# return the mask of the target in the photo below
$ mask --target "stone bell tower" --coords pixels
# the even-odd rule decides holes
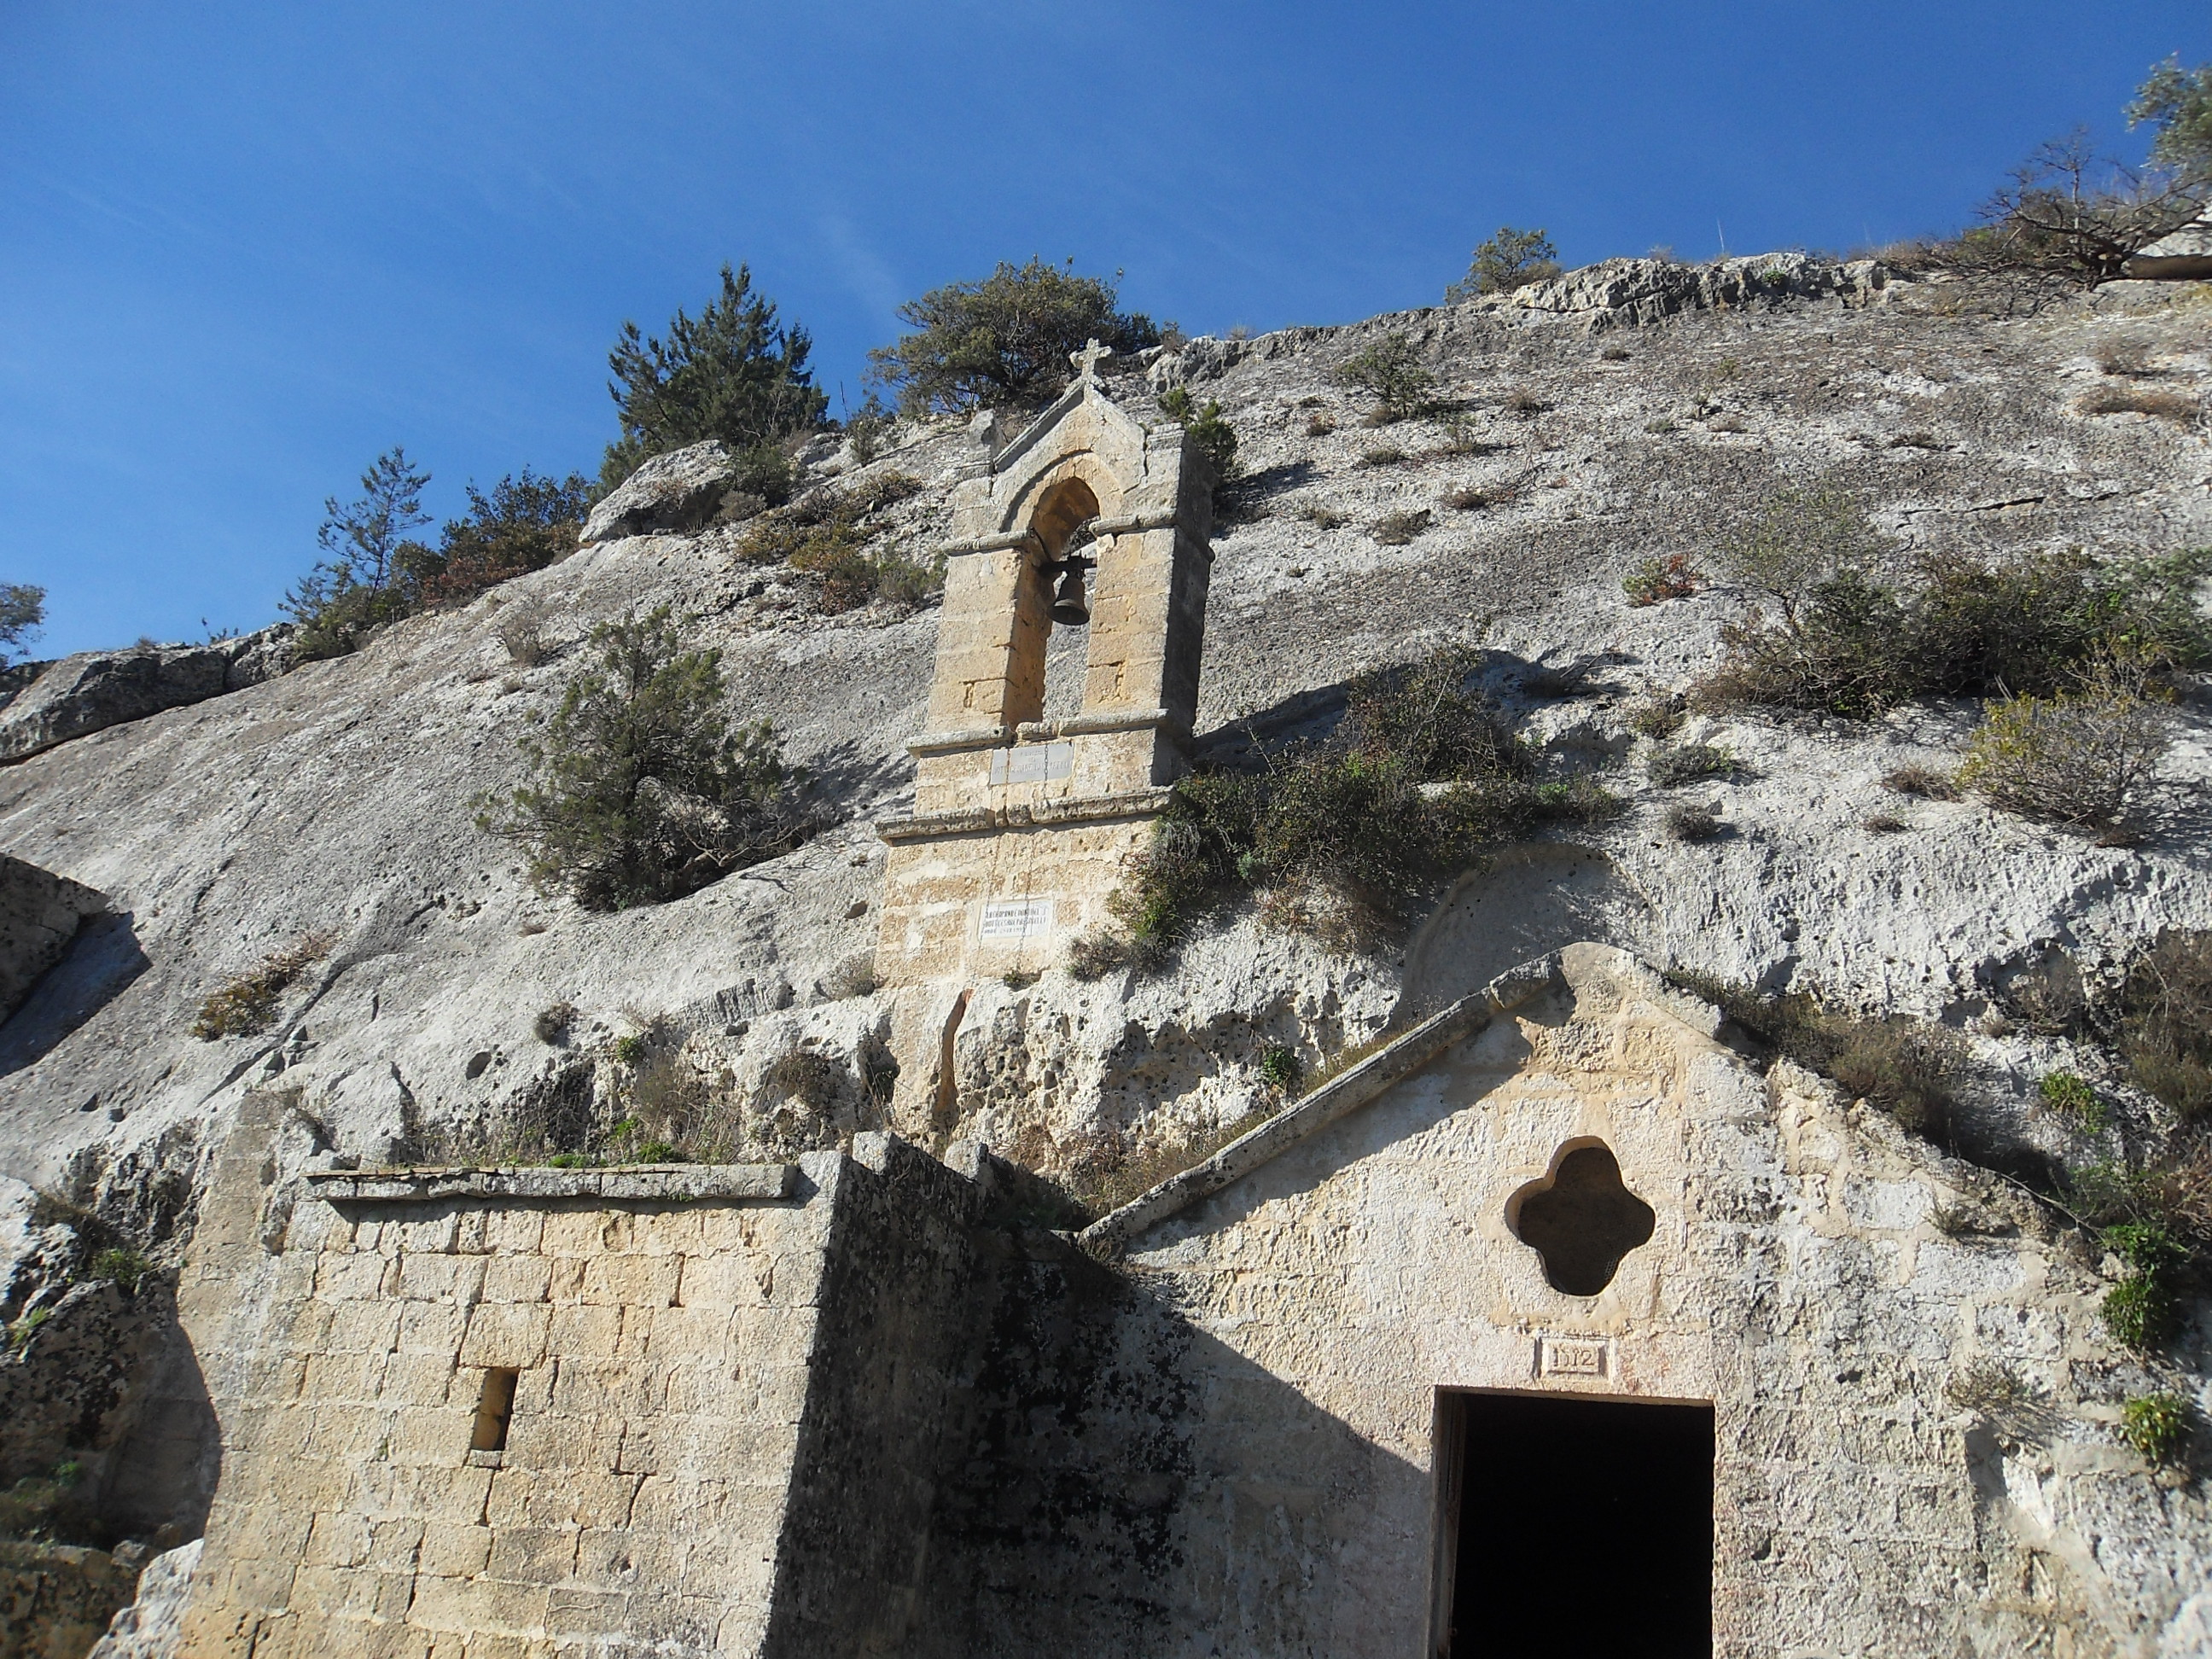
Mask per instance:
[[[986,462],[955,489],[934,677],[923,732],[907,745],[918,764],[915,813],[876,826],[889,849],[875,968],[885,986],[958,985],[1061,963],[1069,941],[1103,925],[1126,857],[1143,844],[1186,760],[1196,705],[1210,563],[1212,465],[1173,421],[1147,428],[1109,398],[1096,370],[1107,351],[1096,343],[1073,358],[1079,374],[1065,392],[1018,436],[999,447],[994,420],[978,418]],[[1044,718],[1045,651],[1054,626],[1085,629],[1088,644],[1080,708],[1069,718]]]

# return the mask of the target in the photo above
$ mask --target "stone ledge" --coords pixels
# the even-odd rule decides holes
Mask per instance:
[[[994,833],[1011,829],[1053,826],[1155,816],[1165,811],[1172,793],[1164,787],[1024,805],[967,809],[959,811],[878,820],[873,827],[878,838],[891,844],[961,836]]]
[[[667,1164],[591,1169],[541,1167],[457,1168],[311,1171],[306,1178],[313,1194],[331,1204],[428,1202],[453,1199],[518,1201],[572,1200],[648,1201],[666,1203],[781,1200],[792,1197],[799,1171],[791,1164]]]
[[[1431,1017],[1202,1162],[1165,1180],[1079,1232],[1079,1243],[1093,1250],[1116,1252],[1149,1228],[1264,1165],[1313,1134],[1373,1100],[1453,1043],[1480,1031],[1494,1018],[1565,983],[1559,957],[1554,953],[1518,966]]]
[[[1059,720],[1021,723],[1017,732],[1021,742],[1045,742],[1079,736],[1108,734],[1152,729],[1165,729],[1178,735],[1187,735],[1188,730],[1171,711],[1161,708],[1120,710],[1099,710]]]

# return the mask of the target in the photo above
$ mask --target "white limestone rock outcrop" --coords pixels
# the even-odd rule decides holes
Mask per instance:
[[[623,537],[659,533],[684,533],[699,529],[717,511],[734,480],[736,459],[725,444],[711,440],[652,459],[593,507],[580,535],[586,545]]]

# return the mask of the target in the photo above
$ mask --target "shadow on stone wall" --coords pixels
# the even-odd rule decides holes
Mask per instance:
[[[16,1012],[0,1026],[0,1076],[9,1075],[35,1063],[115,999],[151,965],[136,935],[133,915],[124,912],[89,916],[79,927],[64,957],[40,978]]]
[[[1389,1504],[1425,1504],[1428,1478],[1194,1325],[1160,1280],[1104,1267],[1053,1233],[990,1224],[936,1161],[896,1146],[878,1180],[858,1182],[823,1297],[823,1316],[765,1655],[894,1650],[917,1659],[1161,1652],[1194,1629],[1235,1629],[1259,1651],[1324,1650],[1329,1633],[1301,1622],[1334,1599],[1316,1587],[1257,1583],[1294,1557],[1322,1577],[1336,1570],[1328,1551],[1261,1552],[1232,1565],[1238,1532],[1275,1515],[1297,1529],[1351,1492],[1393,1488]]]
[[[149,1539],[163,1548],[197,1535],[204,1522],[220,1455],[215,1417],[197,1360],[179,1325],[173,1291],[165,1281],[148,1276],[133,1292],[108,1279],[79,1284],[69,1291],[15,1351],[0,1358],[0,1486],[40,1514],[23,1519],[66,1542],[107,1548],[124,1538]]]

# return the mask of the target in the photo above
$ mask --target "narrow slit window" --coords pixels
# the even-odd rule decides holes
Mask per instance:
[[[511,1368],[489,1368],[484,1372],[471,1443],[471,1451],[500,1452],[506,1449],[519,1373]]]

